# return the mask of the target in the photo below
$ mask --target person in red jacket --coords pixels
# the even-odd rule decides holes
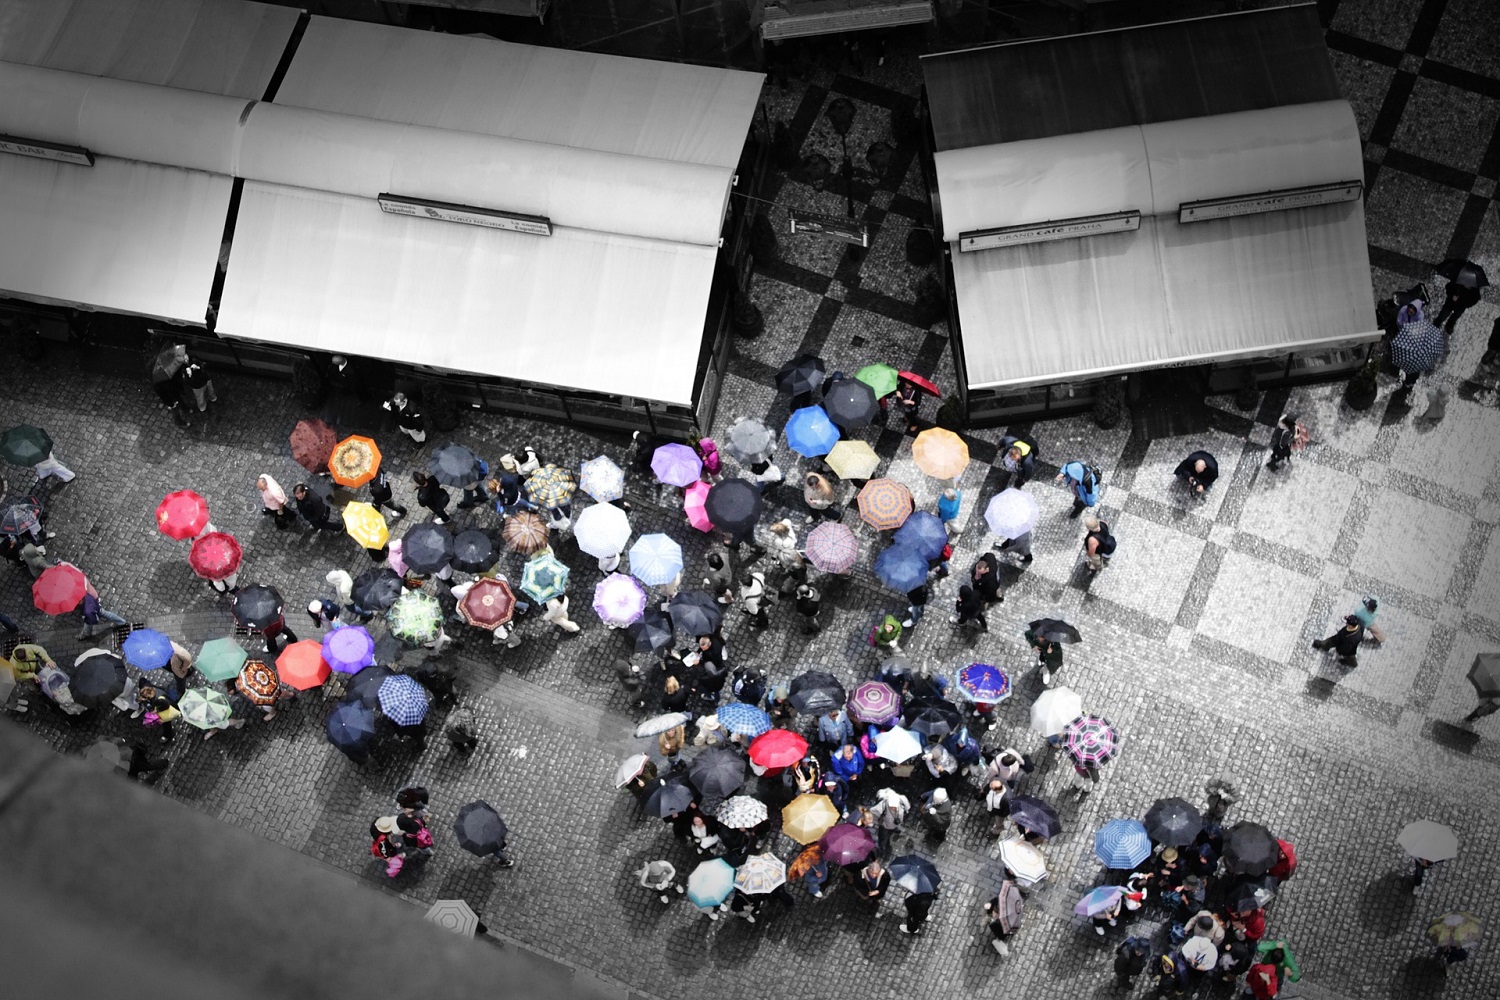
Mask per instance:
[[[1246,978],[1246,984],[1255,1000],[1275,1000],[1279,993],[1279,981],[1278,970],[1275,964],[1270,962],[1260,962],[1251,967]]]

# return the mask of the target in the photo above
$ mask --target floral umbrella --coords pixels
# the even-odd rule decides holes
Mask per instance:
[[[786,866],[781,860],[768,853],[748,856],[744,864],[737,869],[735,877],[735,887],[747,895],[756,895],[770,892],[786,882]]]
[[[523,568],[521,590],[541,604],[565,593],[570,573],[569,568],[553,556],[549,554],[529,559]]]
[[[169,537],[178,540],[190,539],[202,532],[209,522],[209,511],[207,501],[200,495],[190,490],[179,490],[166,495],[155,511],[158,529]]]
[[[888,478],[870,480],[860,491],[857,500],[860,516],[865,522],[878,530],[893,530],[900,527],[913,512],[913,500],[909,489],[903,484]]]
[[[826,521],[810,531],[805,540],[805,554],[817,569],[827,573],[840,574],[848,572],[857,562],[859,554],[859,542],[851,529],[839,522]]]
[[[334,628],[324,635],[321,646],[322,659],[335,671],[351,675],[374,663],[375,640],[364,627],[355,625]]]
[[[640,619],[646,606],[647,596],[640,583],[630,576],[616,572],[611,573],[597,584],[594,592],[593,609],[606,624],[616,627],[625,627]]]
[[[236,679],[236,688],[255,705],[271,705],[276,701],[280,688],[280,682],[275,671],[262,660],[247,660]]]
[[[491,630],[510,621],[513,615],[515,606],[515,596],[507,582],[491,579],[482,579],[475,582],[459,604],[458,611],[466,623],[479,628]]]
[[[553,509],[569,503],[578,487],[571,471],[549,463],[530,475],[524,484],[528,501],[544,509]]]
[[[505,519],[501,532],[502,540],[513,549],[523,555],[530,556],[548,547],[550,534],[548,526],[543,518],[532,512],[520,512]]]
[[[766,805],[758,799],[745,795],[736,795],[723,802],[716,814],[716,818],[720,824],[735,828],[748,829],[765,821],[769,817]]]
[[[938,479],[956,479],[967,468],[970,458],[968,446],[958,434],[944,428],[934,427],[925,430],[918,434],[913,444],[913,459],[918,468],[926,474]]]
[[[322,471],[327,467],[338,439],[336,433],[332,427],[319,418],[299,420],[290,437],[292,456],[297,463],[310,472],[316,473]]]
[[[400,596],[386,614],[391,634],[399,638],[415,643],[429,642],[437,637],[443,618],[443,611],[437,599],[421,591],[409,590]]]
[[[223,580],[238,571],[242,562],[242,548],[234,536],[224,532],[211,532],[194,540],[189,552],[189,565],[197,575],[207,580]]]
[[[1011,695],[1012,687],[1008,675],[1001,669],[991,664],[975,662],[964,667],[958,674],[957,683],[959,691],[971,700],[983,704],[993,704],[1003,701]]]
[[[347,503],[343,511],[343,520],[346,533],[365,549],[378,550],[386,546],[390,538],[388,527],[384,517],[373,505],[360,501]]]
[[[1427,936],[1439,947],[1463,946],[1477,942],[1482,935],[1483,925],[1479,918],[1471,912],[1459,911],[1446,914],[1429,926]]]
[[[602,504],[624,497],[624,474],[620,467],[607,457],[599,456],[582,463],[578,488]]]
[[[200,729],[208,730],[221,728],[231,718],[232,710],[228,697],[221,692],[210,688],[193,688],[182,695],[177,706],[186,722]]]
[[[373,480],[378,472],[382,458],[382,454],[373,439],[358,434],[346,438],[335,446],[328,461],[328,468],[335,482],[350,488],[357,488]]]

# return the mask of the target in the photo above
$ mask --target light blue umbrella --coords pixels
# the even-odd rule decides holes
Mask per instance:
[[[1084,916],[1090,917],[1110,910],[1124,893],[1124,888],[1120,886],[1100,886],[1092,890],[1084,896],[1075,904],[1074,913]]]
[[[875,573],[884,584],[900,592],[905,593],[921,585],[927,577],[927,560],[911,546],[896,544],[880,553],[874,564]]]
[[[736,701],[722,706],[717,710],[717,719],[729,732],[752,738],[768,731],[772,728],[771,720],[768,714],[755,706],[744,702]]]
[[[659,586],[669,583],[682,571],[684,564],[681,546],[666,534],[652,533],[641,536],[629,551],[629,563],[630,573],[647,586]]]
[[[715,858],[699,864],[689,876],[687,886],[687,897],[697,907],[707,910],[722,904],[733,892],[736,870],[722,858]]]
[[[893,535],[895,543],[908,545],[920,554],[923,559],[935,559],[940,557],[944,548],[948,543],[947,533],[940,518],[928,511],[916,511],[909,516]]]
[[[382,712],[398,726],[413,726],[422,722],[428,710],[430,698],[425,688],[413,678],[403,674],[396,674],[386,678],[381,684],[378,693],[378,701]]]
[[[792,414],[785,427],[785,435],[789,446],[803,457],[814,457],[826,455],[840,439],[840,432],[820,406],[811,406],[798,409]]]
[[[173,654],[171,643],[166,635],[151,629],[138,629],[131,632],[122,645],[121,650],[128,663],[142,670],[154,670],[167,666]]]
[[[1095,835],[1094,846],[1096,855],[1109,869],[1131,870],[1152,855],[1152,843],[1145,825],[1137,819],[1114,819],[1103,825]]]
[[[624,496],[624,472],[611,460],[603,455],[583,462],[578,488],[603,504]]]

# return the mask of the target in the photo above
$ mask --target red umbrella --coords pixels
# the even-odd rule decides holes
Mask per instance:
[[[898,372],[898,379],[911,382],[923,391],[935,397],[941,397],[941,390],[933,383],[924,377],[909,371],[902,371]]]
[[[460,603],[458,609],[460,615],[469,625],[491,630],[511,620],[515,605],[515,597],[508,583],[491,579],[481,579],[476,581]]]
[[[190,490],[180,490],[167,494],[156,510],[156,518],[159,530],[168,536],[177,540],[185,540],[197,536],[209,524],[209,513],[207,501],[200,495]]]
[[[32,588],[34,603],[38,609],[49,615],[63,614],[77,608],[86,593],[87,581],[83,573],[70,563],[62,562],[45,570],[35,581]]]
[[[806,755],[808,748],[806,740],[798,734],[789,730],[773,729],[752,740],[749,749],[749,756],[752,762],[764,768],[787,767],[794,765]]]
[[[197,575],[208,580],[223,580],[239,570],[242,560],[242,547],[232,535],[222,532],[211,532],[195,540],[192,544],[189,555],[190,566]]]
[[[298,690],[305,690],[322,685],[330,677],[331,669],[323,659],[321,642],[308,639],[292,643],[283,650],[276,661],[276,672],[281,682]]]
[[[335,430],[321,419],[314,418],[299,421],[290,436],[292,456],[297,463],[313,473],[325,471],[338,440]]]

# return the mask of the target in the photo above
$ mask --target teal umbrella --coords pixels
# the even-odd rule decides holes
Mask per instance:
[[[230,703],[226,695],[217,690],[209,688],[193,688],[182,695],[177,706],[185,721],[197,728],[206,730],[221,728],[229,721],[232,713]]]
[[[13,464],[25,466],[32,466],[44,461],[53,450],[53,442],[45,430],[30,425],[22,424],[5,431],[0,437],[0,457]]]
[[[565,593],[569,578],[569,568],[549,553],[530,560],[525,564],[522,575],[521,588],[524,592],[538,602],[545,602]]]
[[[212,640],[204,644],[194,665],[200,674],[210,681],[228,681],[237,677],[249,656],[234,638],[226,637]]]

